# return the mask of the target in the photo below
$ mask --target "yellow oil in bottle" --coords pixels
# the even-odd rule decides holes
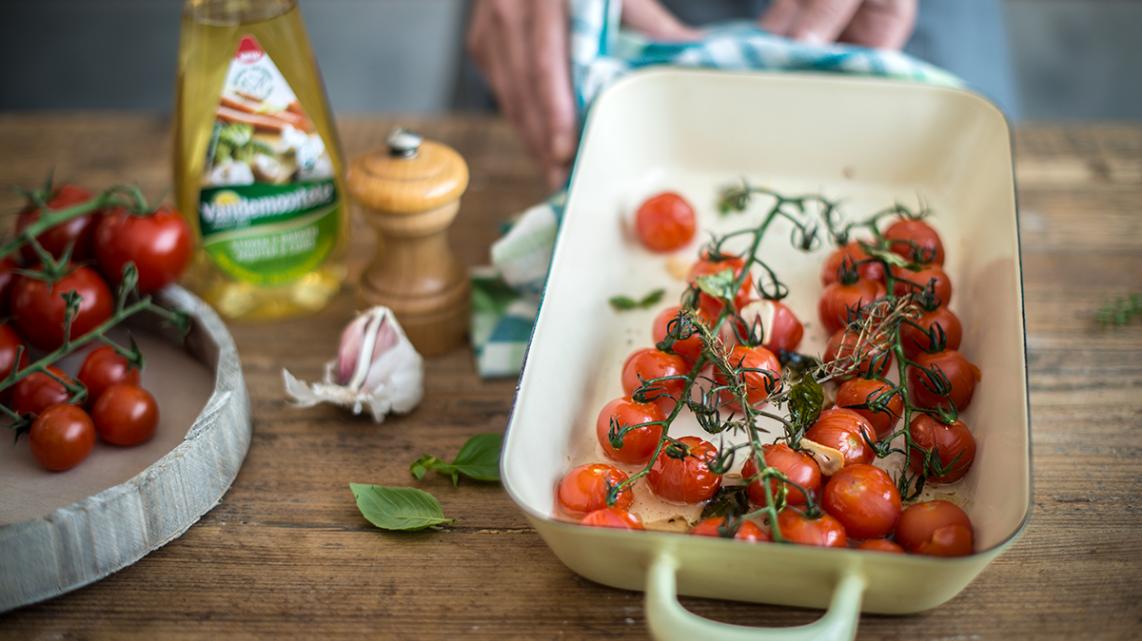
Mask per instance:
[[[321,309],[338,290],[346,275],[348,211],[342,158],[331,115],[296,0],[186,0],[182,22],[175,117],[174,166],[178,206],[197,233],[198,248],[186,282],[226,317],[250,319],[276,318]]]

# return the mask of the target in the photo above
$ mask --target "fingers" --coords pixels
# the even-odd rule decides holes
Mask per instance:
[[[535,27],[532,31],[531,47],[535,55],[535,63],[532,68],[531,86],[535,90],[543,129],[542,134],[548,168],[548,182],[561,180],[558,170],[569,165],[576,148],[576,134],[575,110],[570,77],[566,4],[562,2],[539,2],[536,7]]]
[[[917,6],[917,0],[879,0],[865,2],[841,36],[842,40],[864,46],[878,48],[899,49],[904,46],[911,35],[915,25]]]
[[[855,15],[861,4],[861,0],[802,0],[800,10],[787,34],[794,39],[816,44],[835,42]]]
[[[803,0],[774,0],[763,14],[760,20],[761,27],[774,35],[788,35],[802,9]]]
[[[841,40],[864,46],[880,48],[900,48],[905,44],[914,27],[918,0],[774,0],[760,20],[761,26],[772,33],[811,43],[826,43]]]
[[[627,0],[623,5],[622,14],[623,22],[632,28],[643,33],[652,38],[670,41],[683,41],[696,39],[701,35],[700,31],[689,26],[679,20],[656,0]]]

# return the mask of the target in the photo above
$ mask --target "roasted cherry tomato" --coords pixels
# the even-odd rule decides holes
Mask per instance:
[[[933,335],[938,339],[943,336],[945,343],[942,349],[951,350],[958,350],[962,340],[962,325],[956,314],[943,305],[924,312],[914,321],[901,323],[900,334],[902,345],[907,356],[914,359],[921,353],[933,350],[935,346],[930,340]]]
[[[687,245],[694,237],[697,225],[696,216],[693,208],[681,195],[671,192],[663,192],[648,199],[641,204],[636,213],[635,224],[636,232],[642,244],[652,251],[667,252],[679,249]]]
[[[844,329],[836,332],[829,338],[822,358],[824,362],[831,363],[839,359],[844,360],[847,366],[855,355],[854,351],[857,347],[859,339],[859,333],[850,329]],[[883,376],[888,370],[892,362],[892,353],[886,350],[872,357],[866,356],[848,375],[838,376],[838,380],[843,380],[867,373],[875,364],[879,366],[876,373]]]
[[[709,469],[709,464],[715,460],[718,452],[714,445],[698,437],[686,436],[664,447],[655,461],[646,478],[650,489],[660,498],[666,501],[684,504],[696,504],[712,498],[721,485],[722,477]]]
[[[0,315],[6,314],[9,308],[9,300],[13,284],[17,278],[15,270],[19,268],[19,264],[11,256],[0,259]]]
[[[830,478],[823,491],[822,507],[843,524],[847,536],[859,539],[884,537],[892,532],[901,513],[901,498],[894,482],[884,470],[868,464],[853,464],[843,468]]]
[[[77,378],[87,389],[89,406],[92,406],[109,386],[119,383],[126,383],[138,385],[140,381],[140,372],[111,346],[101,346],[89,352],[78,371]]]
[[[771,540],[768,534],[751,521],[743,520],[727,524],[725,517],[711,517],[701,521],[690,530],[690,534],[701,536],[729,538],[752,542],[762,542]]]
[[[918,367],[908,367],[909,390],[916,405],[923,408],[938,408],[953,405],[956,410],[962,411],[970,405],[976,384],[981,378],[980,369],[956,350],[945,350],[934,354],[924,353],[918,355],[915,360]],[[944,381],[931,374],[937,371],[942,372]]]
[[[827,332],[834,333],[844,327],[852,320],[859,318],[862,308],[885,295],[884,285],[876,281],[861,279],[851,283],[839,281],[827,286],[821,296],[818,307],[819,316],[823,326]]]
[[[944,249],[939,235],[932,227],[922,220],[910,219],[902,219],[895,222],[885,230],[884,237],[890,241],[890,250],[914,263],[944,265]]]
[[[610,507],[590,512],[579,522],[589,526],[633,530],[643,530],[644,526],[638,516],[624,509],[615,507]]]
[[[817,420],[805,434],[805,438],[840,451],[844,457],[844,466],[872,462],[875,457],[875,451],[869,443],[876,443],[877,437],[874,428],[865,418],[853,410],[841,408],[832,408],[821,412]]]
[[[129,383],[117,383],[104,390],[92,407],[91,415],[100,439],[108,443],[120,446],[133,446],[146,442],[154,435],[159,419],[159,412],[157,404],[153,396],[143,388]]]
[[[822,479],[820,468],[814,459],[806,453],[794,450],[784,443],[776,443],[763,446],[762,450],[766,465],[779,471],[789,480],[814,495],[820,490]],[[754,478],[758,473],[758,468],[752,455],[744,464],[741,472],[743,479],[748,480],[747,493],[752,503],[761,506],[767,505],[764,487],[759,478]],[[806,503],[805,495],[796,487],[788,484],[787,505],[801,505]],[[769,482],[771,494],[777,499],[780,486],[787,484],[771,478]]]
[[[0,380],[4,379],[15,369],[26,367],[28,363],[27,351],[20,336],[6,323],[0,325]],[[3,391],[0,396],[7,396],[10,389]],[[17,356],[18,352],[21,357],[17,364]]]
[[[625,394],[630,397],[641,384],[652,379],[675,376],[680,378],[653,384],[654,391],[646,394],[646,399],[657,405],[664,415],[669,415],[682,396],[686,383],[681,379],[689,373],[689,367],[681,356],[671,354],[652,348],[644,348],[636,351],[627,358],[622,371],[622,383]]]
[[[782,370],[779,360],[774,354],[764,347],[748,347],[737,345],[732,348],[728,358],[729,365],[737,369],[758,371],[743,371],[740,376],[745,387],[746,400],[754,407],[764,404],[771,390],[781,378]],[[741,410],[736,397],[728,389],[721,392],[722,401],[729,407]],[[714,379],[720,385],[726,385],[729,379],[722,371],[714,371]]]
[[[880,439],[891,433],[903,412],[903,400],[901,394],[895,393],[893,385],[879,380],[862,378],[854,378],[842,383],[837,391],[835,401],[837,407],[852,410],[864,417],[876,432],[876,438]]]
[[[702,350],[702,342],[700,336],[695,333],[686,338],[674,342],[670,350],[684,359],[686,363],[691,365],[696,362]],[[681,306],[672,306],[665,309],[656,316],[652,328],[652,339],[656,345],[662,342],[667,336],[671,322],[678,318]]]
[[[891,553],[900,554],[904,554],[904,549],[899,545],[894,542],[887,539],[872,539],[861,542],[856,549],[877,551]]]
[[[966,425],[958,419],[947,425],[928,414],[918,414],[911,421],[909,430],[913,444],[924,451],[913,450],[910,457],[910,466],[913,471],[919,473],[924,470],[925,451],[933,451],[932,467],[926,481],[932,483],[950,483],[960,479],[967,473],[973,463],[976,451],[976,443],[974,437]],[[935,474],[936,465],[945,470],[943,474]]]
[[[748,303],[740,312],[740,316],[746,328],[743,337],[755,331],[755,324],[764,331],[761,344],[770,351],[776,354],[781,351],[795,352],[801,341],[804,333],[804,327],[791,308],[779,301],[759,300]]]
[[[85,214],[56,225],[39,234],[37,240],[43,248],[55,258],[61,257],[68,248],[72,248],[71,258],[77,262],[92,258],[92,240],[97,220],[97,214]],[[81,187],[66,184],[54,189],[46,203],[49,209],[56,210],[71,207],[89,201],[92,197],[91,193]],[[40,218],[40,209],[32,202],[18,214],[16,225],[17,234],[21,232]],[[25,260],[32,263],[39,262],[39,257],[31,245],[25,245],[21,250]]]
[[[67,404],[58,404],[45,409],[34,421],[29,432],[29,444],[32,454],[43,468],[52,471],[63,471],[73,468],[87,458],[94,446],[96,432],[91,418],[78,406]]]
[[[828,513],[823,513],[817,518],[811,518],[792,508],[787,508],[778,513],[778,526],[783,538],[787,541],[795,544],[826,547],[847,547],[847,539],[844,526]]]
[[[963,510],[950,502],[939,500],[913,504],[903,511],[896,527],[895,539],[907,552],[938,556],[964,556],[973,553],[974,537],[971,521]]]
[[[621,448],[616,448],[609,439],[612,418],[616,421],[620,430],[626,427],[663,420],[664,416],[659,408],[653,403],[638,403],[626,396],[612,401],[602,408],[596,422],[597,437],[607,456],[619,462],[631,464],[643,464],[649,461],[658,445],[662,432],[662,425],[644,425],[630,430],[623,434]]]
[[[67,403],[70,397],[67,388],[54,378],[43,372],[34,372],[16,382],[12,389],[10,400],[12,409],[22,415],[26,414],[37,415],[49,407],[59,404]],[[66,381],[70,384],[72,380],[65,372],[53,367],[46,368],[59,379]]]
[[[735,278],[740,276],[745,266],[745,261],[739,257],[730,256],[718,261],[712,261],[704,256],[692,265],[687,278],[690,285],[695,285],[698,277],[718,274],[732,269]],[[699,308],[704,316],[711,319],[716,319],[721,313],[724,306],[722,301],[703,292],[699,292]],[[739,310],[750,301],[753,282],[752,275],[747,273],[734,298],[735,305]]]
[[[132,215],[120,207],[104,214],[95,232],[95,251],[100,269],[111,283],[118,284],[121,280],[124,266],[130,262],[136,266],[138,273],[138,290],[140,294],[152,293],[177,280],[188,265],[192,250],[191,232],[183,217],[175,210],[163,207],[148,215]]]
[[[58,348],[64,340],[66,304],[63,295],[74,290],[81,298],[79,309],[71,324],[70,338],[74,338],[88,332],[111,317],[114,305],[112,295],[103,279],[92,269],[85,267],[76,267],[53,284],[28,276],[21,276],[14,284],[10,303],[16,326],[32,345],[42,350],[49,351]]]
[[[896,280],[894,286],[894,295],[903,296],[910,293],[922,298],[927,297],[933,304],[946,306],[951,302],[953,287],[950,279],[941,267],[937,265],[929,265],[915,272],[899,267],[894,267],[892,271]]]
[[[885,278],[884,266],[881,262],[874,260],[864,250],[858,241],[851,241],[845,245],[833,251],[827,258],[822,267],[821,276],[822,285],[827,286],[842,279],[842,267],[851,270],[855,268],[860,278],[872,281],[884,282]]]
[[[586,464],[572,469],[563,477],[557,488],[557,499],[562,509],[572,516],[581,517],[589,513],[606,508],[608,494],[611,490],[627,480],[628,475],[614,466],[603,464]],[[628,488],[617,495],[614,507],[627,510],[633,502],[633,494]]]

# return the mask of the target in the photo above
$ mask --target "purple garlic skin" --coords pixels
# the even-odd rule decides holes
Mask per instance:
[[[369,390],[378,383],[380,376],[388,372],[378,372],[376,366],[381,356],[397,346],[401,339],[391,321],[389,312],[382,313],[372,310],[356,317],[342,332],[338,354],[336,382],[341,385],[356,388],[363,386]]]

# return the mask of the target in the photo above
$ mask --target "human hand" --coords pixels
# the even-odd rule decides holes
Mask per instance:
[[[876,48],[899,49],[906,43],[914,28],[917,9],[917,0],[775,0],[760,18],[761,26],[772,33],[811,43],[824,43],[840,41]]]

